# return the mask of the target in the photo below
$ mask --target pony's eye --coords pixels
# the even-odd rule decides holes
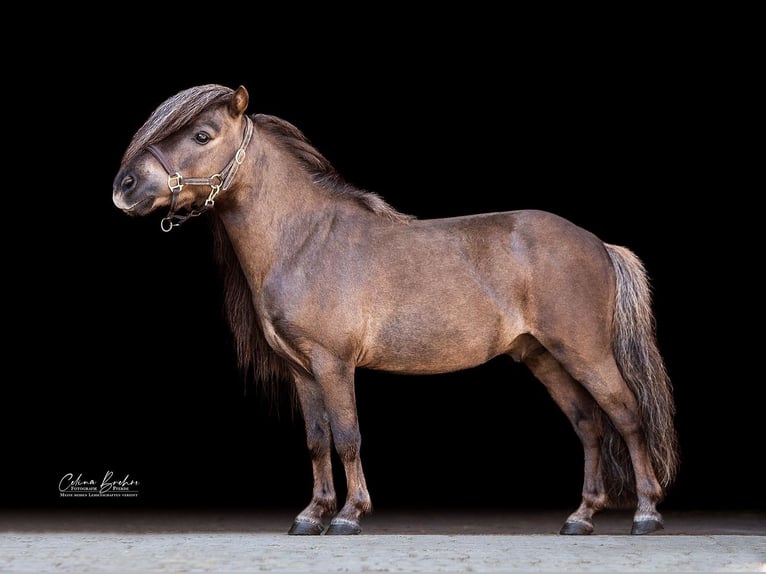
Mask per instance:
[[[206,132],[198,132],[194,137],[195,141],[203,145],[209,142],[211,138],[210,137]]]

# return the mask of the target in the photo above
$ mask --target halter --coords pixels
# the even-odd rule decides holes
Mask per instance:
[[[241,145],[227,165],[219,172],[205,178],[184,178],[178,171],[171,168],[165,157],[159,149],[153,145],[148,146],[147,150],[158,160],[168,175],[167,184],[171,193],[171,200],[168,215],[161,220],[161,230],[168,232],[190,218],[198,216],[213,207],[215,198],[221,190],[226,191],[230,185],[239,167],[245,159],[245,151],[253,134],[253,123],[249,117],[245,116],[246,122],[245,133]],[[212,189],[202,207],[190,209],[188,213],[184,215],[176,214],[176,208],[178,196],[185,185],[209,185]]]

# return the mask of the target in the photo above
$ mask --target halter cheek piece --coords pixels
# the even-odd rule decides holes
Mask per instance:
[[[168,215],[161,220],[161,230],[168,232],[191,217],[198,216],[214,206],[214,200],[220,191],[226,191],[230,185],[239,167],[245,159],[245,151],[253,134],[253,124],[251,118],[245,115],[246,125],[242,143],[230,161],[221,171],[206,178],[184,178],[178,171],[173,169],[160,150],[152,144],[146,148],[160,163],[168,175],[167,184],[171,193],[171,200]],[[212,189],[202,207],[190,209],[188,213],[181,215],[176,213],[178,196],[185,185],[209,185]]]

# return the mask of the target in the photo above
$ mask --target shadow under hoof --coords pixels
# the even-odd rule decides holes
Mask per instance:
[[[288,532],[289,535],[321,535],[324,529],[323,524],[314,522],[302,520],[296,520],[293,524]]]
[[[594,527],[591,525],[583,522],[571,521],[567,521],[563,526],[560,531],[560,535],[589,535],[594,531]]]
[[[360,525],[358,523],[345,520],[340,520],[338,521],[332,521],[329,527],[325,533],[325,535],[355,535],[360,534],[362,530]]]
[[[634,522],[631,530],[631,534],[636,535],[641,535],[646,534],[660,530],[664,528],[663,523],[657,520],[649,519],[651,520],[643,520]]]

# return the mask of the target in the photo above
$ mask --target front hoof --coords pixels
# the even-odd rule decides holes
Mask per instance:
[[[560,535],[587,535],[591,534],[594,530],[593,525],[585,522],[575,521],[567,521],[563,526],[560,531]]]
[[[331,523],[325,534],[328,535],[355,535],[360,534],[362,530],[360,524],[357,522],[345,519],[339,519],[335,518]]]
[[[324,529],[323,524],[306,520],[295,520],[288,533],[290,535],[321,535]]]
[[[641,535],[646,534],[660,530],[664,528],[664,527],[661,521],[654,519],[649,519],[645,520],[634,521],[632,527],[631,534],[636,535]]]

